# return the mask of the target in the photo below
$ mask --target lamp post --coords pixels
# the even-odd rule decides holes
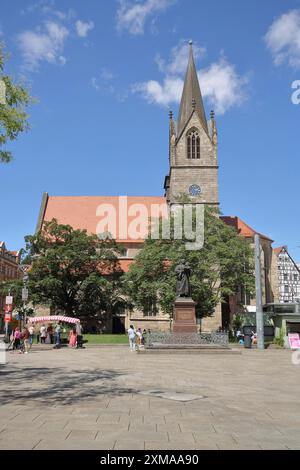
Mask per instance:
[[[26,307],[26,303],[28,299],[28,282],[29,278],[28,271],[29,266],[25,265],[21,265],[20,268],[23,274],[23,279],[22,298],[23,303],[24,319],[24,326],[25,326],[27,322]]]

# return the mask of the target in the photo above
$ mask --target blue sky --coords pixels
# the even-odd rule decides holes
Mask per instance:
[[[168,169],[168,109],[172,109],[176,115],[186,60],[186,43],[192,37],[207,114],[212,107],[216,110],[219,135],[220,189],[221,210],[227,215],[237,215],[259,231],[275,239],[275,245],[287,244],[296,261],[300,261],[299,206],[299,180],[300,166],[298,149],[300,105],[292,104],[292,82],[300,79],[300,0],[216,0],[212,2],[200,0],[143,0],[139,1],[75,0],[46,1],[2,0],[0,20],[1,38],[10,54],[7,71],[30,84],[32,94],[40,101],[30,109],[31,130],[7,147],[14,152],[14,162],[0,166],[0,196],[1,224],[0,237],[10,250],[23,246],[23,236],[34,232],[43,190],[52,195],[163,195],[163,181]]]

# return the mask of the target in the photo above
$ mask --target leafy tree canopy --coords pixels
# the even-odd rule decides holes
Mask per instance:
[[[204,245],[202,249],[196,250],[186,250],[186,237],[181,240],[175,239],[173,230],[169,240],[161,239],[155,240],[148,237],[143,248],[137,256],[125,278],[125,284],[126,292],[132,304],[146,312],[150,307],[156,309],[160,308],[164,313],[172,314],[176,288],[176,278],[174,269],[181,259],[185,259],[190,264],[192,269],[191,282],[193,299],[196,303],[196,311],[199,316],[208,316],[212,314],[217,304],[228,295],[235,294],[239,286],[243,285],[249,293],[253,293],[254,287],[254,261],[253,250],[248,240],[238,235],[234,229],[228,226],[219,218],[216,209],[206,207],[204,224],[205,228],[204,235]],[[171,221],[171,228],[174,227],[175,217]]]
[[[82,315],[92,315],[111,308],[119,299],[119,289],[121,272],[118,261],[118,247],[113,240],[109,239],[100,240],[96,235],[90,235],[84,230],[74,230],[71,226],[58,224],[56,219],[45,223],[41,231],[34,235],[25,237],[27,254],[26,262],[32,265],[29,271],[29,284],[30,300],[35,304],[47,304],[53,309],[71,316]]]
[[[25,109],[33,100],[24,86],[14,83],[13,79],[7,74],[4,72],[5,58],[3,51],[3,45],[0,44],[0,162],[9,162],[12,158],[12,153],[3,148],[8,141],[12,141],[16,139],[20,133],[29,129],[28,118]]]

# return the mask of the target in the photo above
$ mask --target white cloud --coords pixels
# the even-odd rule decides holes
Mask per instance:
[[[135,93],[140,93],[149,103],[153,103],[164,106],[167,106],[171,103],[179,103],[183,87],[183,81],[181,78],[171,77],[167,77],[163,80],[162,84],[154,80],[150,80],[146,82],[134,84],[131,90]]]
[[[106,81],[112,80],[116,77],[115,76],[107,67],[102,67],[100,75],[101,78]]]
[[[274,62],[276,65],[280,65],[286,62],[293,67],[300,68],[300,9],[296,9],[282,15],[273,22],[265,36],[265,40],[268,48],[271,52],[273,56]]]
[[[201,85],[202,94],[214,108],[217,114],[224,114],[226,111],[235,106],[239,106],[247,97],[245,89],[245,85],[249,82],[247,76],[239,76],[233,64],[228,63],[226,59],[222,58],[218,62],[211,64],[209,68],[202,70],[198,72],[199,81]]]
[[[115,88],[113,84],[113,80],[115,79],[115,75],[107,68],[106,67],[102,67],[99,77],[92,77],[90,82],[93,88],[97,91],[107,91],[110,93],[115,93]]]
[[[89,31],[90,31],[94,28],[94,24],[92,21],[86,22],[80,21],[82,20],[77,20],[75,24],[76,30],[79,37],[86,37]]]
[[[234,65],[229,63],[223,56],[216,62],[211,64],[208,68],[200,70],[198,74],[201,90],[204,99],[213,107],[217,114],[223,114],[229,109],[242,103],[247,98],[245,88],[248,81],[247,77],[238,75]],[[165,75],[162,82],[155,80],[151,80],[141,83],[137,83],[132,86],[132,92],[140,94],[147,102],[157,104],[163,106],[168,106],[172,103],[178,104],[180,101],[184,84],[183,77],[187,65],[188,49],[180,44],[171,50],[171,60],[167,63],[161,59],[156,59],[160,69]],[[205,53],[205,49],[197,46],[194,47],[196,55],[200,55]],[[178,54],[176,57],[176,50]]]
[[[134,35],[143,34],[144,30],[145,24],[148,18],[161,11],[165,10],[177,0],[150,0],[138,1],[119,0],[119,6],[116,17],[117,27],[118,31],[127,30]]]
[[[172,75],[181,74],[185,73],[187,67],[189,54],[189,45],[186,40],[181,40],[178,45],[172,48],[169,61],[167,62],[158,55],[156,57],[156,61],[160,71]],[[205,57],[206,52],[206,47],[201,47],[194,43],[193,48],[194,59],[196,59]]]
[[[52,64],[56,64],[58,63],[64,65],[66,61],[65,57],[62,55],[64,48],[65,41],[69,34],[68,29],[61,25],[53,21],[46,21],[43,27],[40,27],[33,31],[29,30],[20,33],[17,38],[19,47],[23,57],[25,68],[33,70],[37,68],[40,63],[44,61]]]
[[[92,77],[91,80],[91,82],[90,82],[93,88],[95,88],[96,91],[99,91],[100,89],[99,82],[98,84],[98,79],[96,77]]]

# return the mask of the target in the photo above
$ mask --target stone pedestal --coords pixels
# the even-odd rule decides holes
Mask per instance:
[[[177,298],[174,304],[173,327],[173,333],[197,333],[197,328],[195,310],[195,302],[190,298],[181,297],[183,298]]]

